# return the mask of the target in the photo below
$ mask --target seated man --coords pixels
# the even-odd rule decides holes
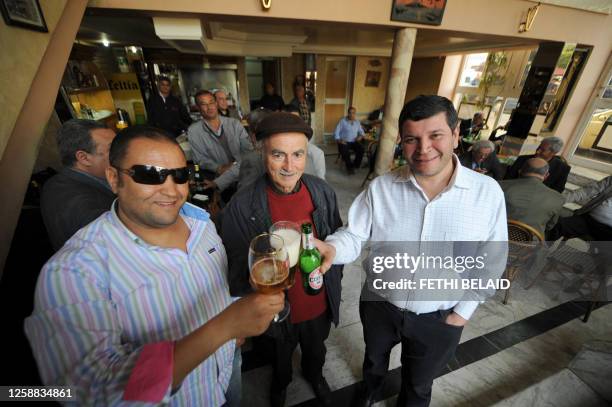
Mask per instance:
[[[227,118],[219,115],[217,103],[213,94],[208,91],[200,91],[195,96],[197,104],[203,119],[191,125],[188,130],[188,138],[193,154],[193,161],[203,169],[209,172],[213,181],[205,181],[207,188],[217,188],[223,192],[222,197],[227,202],[235,190],[240,168],[241,156],[243,152],[252,150],[252,145],[246,131],[239,121],[231,118]]]
[[[150,96],[147,106],[149,124],[162,129],[177,137],[188,128],[192,121],[190,116],[180,99],[175,96],[171,93],[172,84],[169,78],[161,75],[158,79],[158,85],[159,93],[154,93]]]
[[[358,120],[356,120],[356,109],[353,107],[349,107],[347,116],[342,118],[337,125],[334,133],[334,137],[338,145],[339,152],[346,166],[349,175],[354,174],[355,173],[354,169],[360,167],[364,152],[364,148],[360,142],[365,134]],[[355,154],[355,160],[351,162],[350,154],[353,150]]]
[[[520,169],[528,159],[536,157],[541,158],[547,161],[549,165],[549,176],[544,182],[545,185],[561,193],[564,191],[566,182],[571,168],[562,158],[556,155],[563,148],[563,141],[557,137],[547,137],[542,140],[534,155],[520,156],[508,170],[504,179],[513,179],[518,178]]]
[[[588,236],[600,241],[612,241],[612,176],[609,176],[597,182],[594,182],[575,191],[564,193],[566,202],[578,203],[583,206],[574,212],[572,216],[560,218],[555,228],[551,231],[549,239],[556,239],[563,236],[567,238]]]
[[[477,112],[473,115],[473,119],[469,119],[461,120],[460,129],[460,136],[463,137],[472,136],[476,136],[483,128],[485,124],[484,116],[482,112]]]
[[[500,185],[505,195],[507,218],[525,223],[533,227],[543,235],[547,229],[553,228],[563,207],[564,199],[560,193],[547,187],[543,183],[547,176],[549,167],[547,162],[540,158],[533,158],[526,161],[520,171],[520,179],[500,181]]]
[[[268,114],[257,126],[257,139],[263,141],[262,150],[266,173],[253,183],[238,191],[223,212],[221,236],[227,249],[229,261],[228,280],[232,296],[243,296],[253,291],[249,282],[248,254],[250,241],[256,236],[269,230],[273,223],[283,220],[297,223],[312,222],[314,232],[322,239],[342,225],[334,191],[326,182],[317,177],[303,174],[306,163],[306,151],[309,147],[308,140],[312,135],[312,129],[300,118],[284,111]],[[317,397],[325,405],[331,405],[329,386],[322,374],[326,352],[325,341],[329,334],[331,322],[338,324],[341,293],[341,267],[336,267],[324,275],[324,289],[315,296],[305,294],[299,270],[295,274],[295,284],[287,291],[291,309],[289,317],[282,322],[272,325],[268,333],[273,339],[276,357],[274,361],[271,402],[272,406],[284,406],[286,389],[292,378],[292,355],[299,342],[302,353],[302,371],[305,378],[310,382]]]
[[[214,96],[217,103],[219,114],[224,117],[233,118],[241,121],[240,115],[238,111],[235,106],[230,106],[228,102],[228,96],[224,90],[219,89],[214,92]]]
[[[57,251],[73,234],[105,212],[109,210],[115,197],[105,178],[105,171],[109,164],[108,159],[110,145],[115,136],[115,132],[98,121],[73,119],[65,122],[57,135],[57,142],[63,166],[62,170],[44,184],[41,196],[41,209],[43,220],[53,247]]]
[[[501,180],[503,176],[503,169],[494,151],[495,146],[491,141],[485,140],[480,140],[472,145],[471,151],[466,151],[459,156],[460,161],[463,166],[478,172],[491,176],[497,180]]]
[[[233,303],[227,287],[227,258],[225,250],[207,213],[187,203],[189,174],[184,154],[174,139],[158,128],[136,126],[123,130],[112,143],[106,176],[118,199],[111,209],[81,230],[43,267],[37,284],[33,314],[25,320],[25,329],[44,385],[71,385],[77,405],[162,404],[182,405],[194,403],[207,406],[238,405],[239,396],[231,385],[240,379],[239,365],[233,366],[236,339],[261,334],[284,305],[284,294],[266,295],[253,294]]]

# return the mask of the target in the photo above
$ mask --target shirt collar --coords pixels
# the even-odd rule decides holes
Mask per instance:
[[[456,187],[463,189],[468,189],[471,187],[466,170],[461,164],[457,156],[453,153],[454,170],[448,185],[445,189],[447,190]],[[410,169],[409,165],[405,165],[397,170],[393,180],[393,182],[412,182],[416,187],[417,183],[416,178]]]
[[[193,230],[193,220],[197,220],[206,224],[210,218],[210,215],[202,209],[190,203],[186,202],[180,209],[179,215],[183,217],[191,230]],[[131,241],[149,247],[158,247],[149,244],[129,229],[120,219],[117,212],[118,199],[115,199],[111,207],[111,218],[113,223],[122,230],[123,230]]]

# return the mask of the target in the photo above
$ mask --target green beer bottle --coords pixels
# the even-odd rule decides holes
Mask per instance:
[[[303,248],[299,258],[299,262],[302,275],[303,286],[307,295],[317,295],[321,290],[323,286],[323,276],[320,270],[321,256],[319,252],[315,247],[313,241],[312,225],[309,223],[304,223],[302,226],[302,236]]]

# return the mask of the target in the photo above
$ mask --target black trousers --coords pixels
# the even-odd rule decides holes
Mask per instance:
[[[325,361],[326,351],[326,347],[324,342],[330,333],[331,321],[326,311],[320,316],[312,320],[302,322],[297,324],[285,323],[286,331],[283,337],[274,338],[275,357],[274,364],[273,382],[272,385],[273,390],[279,392],[285,389],[292,380],[292,356],[299,342],[302,353],[301,366],[304,377],[310,382],[314,382],[322,376],[322,369]]]
[[[547,233],[547,240],[556,240],[562,236],[568,239],[575,237],[582,237],[589,236],[598,241],[608,241],[612,240],[612,228],[595,220],[588,213],[560,218],[556,225]]]
[[[340,154],[348,169],[355,168],[359,169],[364,153],[364,147],[358,142],[350,142],[345,144],[338,144]],[[350,158],[351,151],[355,151],[355,160],[351,162],[351,156]]]
[[[444,322],[450,310],[417,315],[411,312],[403,311],[386,301],[360,301],[360,314],[366,347],[363,366],[363,375],[368,395],[379,393],[389,366],[390,351],[396,344],[401,343],[401,368],[402,384],[396,406],[429,406],[433,380],[451,358],[459,342],[463,328],[450,325]]]

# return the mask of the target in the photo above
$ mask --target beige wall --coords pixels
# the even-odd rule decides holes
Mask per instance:
[[[431,58],[419,58],[413,59],[410,72],[405,99],[406,101],[410,100],[419,95],[424,94],[437,94],[444,66],[445,57],[435,57]]]
[[[389,70],[390,58],[380,57],[358,56],[355,60],[354,77],[352,95],[352,105],[356,108],[359,119],[365,118],[371,112],[382,107],[384,103],[389,74]],[[376,71],[382,73],[378,87],[365,87],[366,76],[368,71]],[[380,65],[374,67],[378,62]]]
[[[3,116],[1,138],[4,150],[0,164],[0,188],[3,192],[0,197],[0,271],[3,267],[21,208],[25,191],[37,157],[40,142],[52,111],[63,72],[75,37],[87,3],[86,0],[71,0],[70,2],[57,0],[41,2],[42,9],[49,29],[49,34],[36,33],[23,29],[6,26],[0,21],[0,38],[2,48],[1,71],[9,73],[1,76],[3,81],[1,87]]]
[[[50,32],[44,33],[6,25],[4,21],[0,21],[0,66],[3,73],[0,77],[0,106],[2,106],[2,120],[0,120],[0,158],[2,156],[18,116],[48,45],[54,29],[63,11],[66,0],[59,0],[52,2],[41,2],[41,8]]]

